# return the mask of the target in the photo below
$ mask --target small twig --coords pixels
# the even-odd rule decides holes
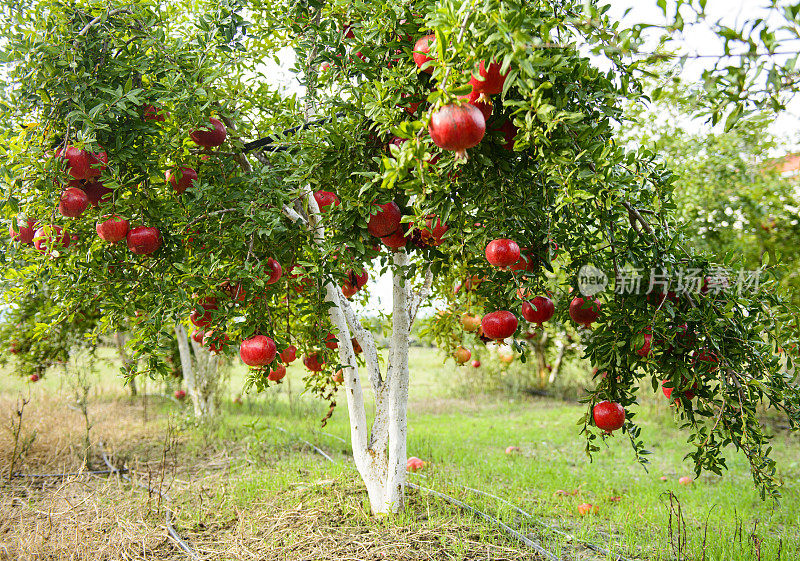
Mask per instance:
[[[169,507],[165,506],[164,507],[166,513],[165,520],[169,534],[176,542],[181,549],[195,561],[203,561],[194,550],[194,549],[185,542],[178,534],[172,525],[172,521],[174,514]],[[118,474],[125,480],[133,485],[148,491],[148,493],[156,493],[170,503],[171,498],[159,489],[154,489],[147,485],[133,481],[130,477],[124,474],[123,471],[115,467],[110,461],[105,452],[102,440],[98,444],[104,461],[111,471]]]

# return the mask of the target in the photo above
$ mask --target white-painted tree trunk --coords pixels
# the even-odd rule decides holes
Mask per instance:
[[[373,513],[378,514],[396,513],[402,508],[406,483],[406,465],[407,411],[409,380],[408,357],[410,328],[418,308],[427,295],[431,280],[430,271],[426,276],[425,283],[418,293],[412,293],[411,282],[403,279],[410,259],[404,249],[393,255],[393,300],[392,333],[388,366],[385,379],[381,375],[377,348],[372,333],[363,327],[338,286],[331,282],[325,285],[325,300],[334,304],[329,310],[329,316],[337,332],[340,363],[345,366],[343,374],[350,424],[354,463],[365,484]],[[367,425],[365,405],[358,364],[351,341],[353,334],[363,349],[368,378],[375,394],[375,418],[371,431]],[[316,201],[308,190],[305,197],[309,208],[308,224],[314,232],[316,241],[321,245],[325,235]]]
[[[186,329],[181,323],[176,323],[175,332],[178,345],[184,382],[186,383],[187,392],[191,398],[195,417],[202,421],[209,420],[215,416],[219,405],[219,385],[221,373],[219,356],[189,338]]]

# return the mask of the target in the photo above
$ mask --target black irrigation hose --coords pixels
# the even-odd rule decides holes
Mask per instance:
[[[147,491],[151,493],[155,492],[168,502],[171,502],[171,498],[159,489],[155,489],[147,485],[136,482],[126,475],[127,470],[121,470],[114,467],[105,452],[102,441],[98,443],[104,461],[111,471],[119,475],[125,480],[131,484]],[[174,514],[170,508],[166,505],[164,506],[166,514],[165,519],[168,532],[182,550],[196,561],[203,561],[194,550],[194,549],[185,542],[178,534],[172,525],[172,521]]]
[[[508,526],[499,520],[454,498],[434,490],[411,483],[407,482],[408,487],[432,494],[450,503],[470,512],[495,525],[508,534],[545,557],[551,561],[558,561],[557,557],[543,548],[540,544],[528,538],[519,532]],[[306,444],[329,461],[334,464],[338,463],[318,447],[280,427],[275,424],[274,428]]]

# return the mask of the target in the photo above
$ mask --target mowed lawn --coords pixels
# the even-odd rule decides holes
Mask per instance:
[[[747,461],[732,449],[728,454],[729,470],[721,477],[706,473],[688,485],[678,484],[679,477],[694,475],[691,463],[682,459],[691,449],[663,395],[643,395],[637,416],[647,448],[653,452],[648,472],[635,462],[627,435],[610,437],[590,462],[577,423],[585,409],[577,403],[543,398],[466,395],[453,381],[479,372],[457,372],[434,349],[414,349],[411,359],[411,401],[409,409],[409,453],[429,463],[421,473],[409,475],[411,481],[450,495],[527,532],[552,552],[565,558],[606,559],[545,528],[543,524],[632,558],[734,560],[743,559],[800,560],[800,514],[795,506],[800,494],[800,435],[788,433],[775,421],[774,454],[783,486],[781,502],[762,501],[752,483]],[[339,439],[350,440],[344,391],[337,392],[338,407],[325,428],[319,426],[328,406],[302,394],[302,367],[298,361],[289,369],[288,382],[263,394],[245,395],[241,406],[231,401],[244,385],[244,369],[238,364],[232,368],[220,421],[211,429],[192,426],[188,406],[154,396],[148,397],[147,422],[178,428],[184,450],[201,449],[218,443],[239,443],[224,453],[240,468],[228,489],[224,510],[242,512],[256,497],[278,496],[309,481],[339,481],[347,487],[358,486],[349,466],[348,446]],[[58,370],[34,385],[4,374],[0,379],[0,395],[7,404],[21,391],[42,399],[70,398],[70,387]],[[91,408],[109,407],[126,401],[109,351],[103,351],[112,361],[98,364],[93,379]],[[192,500],[178,496],[179,522],[188,528],[208,514]],[[466,490],[465,486],[500,496],[539,519],[539,523],[527,521],[501,502]],[[461,521],[480,529],[484,539],[508,542],[493,527],[461,513]],[[294,439],[305,438],[333,456],[339,465],[330,464]],[[138,385],[146,394],[164,392],[161,381]],[[577,507],[583,502],[598,506],[598,513],[581,517]],[[520,447],[520,453],[509,455],[504,450],[511,445]],[[128,451],[144,447],[139,438]],[[0,414],[5,418],[13,413],[7,407]],[[402,526],[411,514],[396,521]],[[442,514],[432,512],[431,521]],[[101,434],[102,425],[92,429]]]

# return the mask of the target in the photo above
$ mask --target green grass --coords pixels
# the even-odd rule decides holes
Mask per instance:
[[[759,558],[769,560],[800,558],[800,512],[795,508],[800,492],[800,437],[779,430],[774,439],[774,454],[783,485],[781,502],[761,501],[752,483],[747,461],[732,449],[727,455],[729,470],[721,477],[705,474],[688,486],[678,485],[678,477],[693,474],[692,465],[683,459],[690,448],[665,400],[646,397],[636,416],[647,448],[653,452],[648,472],[635,462],[627,436],[619,434],[606,440],[606,446],[589,461],[576,422],[585,410],[577,404],[539,398],[459,397],[452,384],[455,370],[431,349],[414,349],[411,358],[411,400],[409,408],[409,453],[430,462],[423,476],[411,475],[409,480],[447,493],[517,526],[520,521],[510,510],[496,501],[465,492],[459,485],[469,486],[503,497],[551,525],[624,554],[652,560],[674,559],[678,540],[678,508],[684,520],[686,543],[681,545],[683,558],[727,561]],[[302,367],[298,361],[289,369],[288,382],[261,395],[247,395],[241,407],[229,401],[243,386],[244,369],[234,366],[220,422],[208,429],[192,428],[185,405],[182,410],[184,446],[197,451],[235,441],[242,463],[257,467],[243,471],[229,491],[227,508],[242,508],[263,495],[277,495],[300,484],[329,479],[357,484],[346,465],[329,465],[274,428],[278,425],[322,447],[343,464],[348,464],[348,447],[335,437],[350,440],[345,401],[339,391],[339,406],[325,429],[318,426],[328,407],[302,395]],[[0,394],[8,396],[19,390],[52,393],[67,391],[63,381],[55,371],[34,386],[6,376],[0,377]],[[117,400],[122,390],[111,365],[99,366],[93,389],[94,400]],[[180,411],[182,407],[169,401],[151,402],[152,415]],[[584,501],[599,506],[598,515],[579,517],[576,506]],[[559,539],[546,540],[551,551],[576,551],[574,547]],[[363,496],[360,504],[350,505],[352,512],[367,516]],[[189,508],[182,516],[196,523],[203,517]],[[503,452],[508,445],[520,446],[522,454],[508,456]],[[530,527],[541,540],[553,535]],[[494,532],[488,527],[472,522],[481,532]],[[558,489],[577,494],[564,496],[553,495]],[[150,381],[148,392],[161,385]]]

